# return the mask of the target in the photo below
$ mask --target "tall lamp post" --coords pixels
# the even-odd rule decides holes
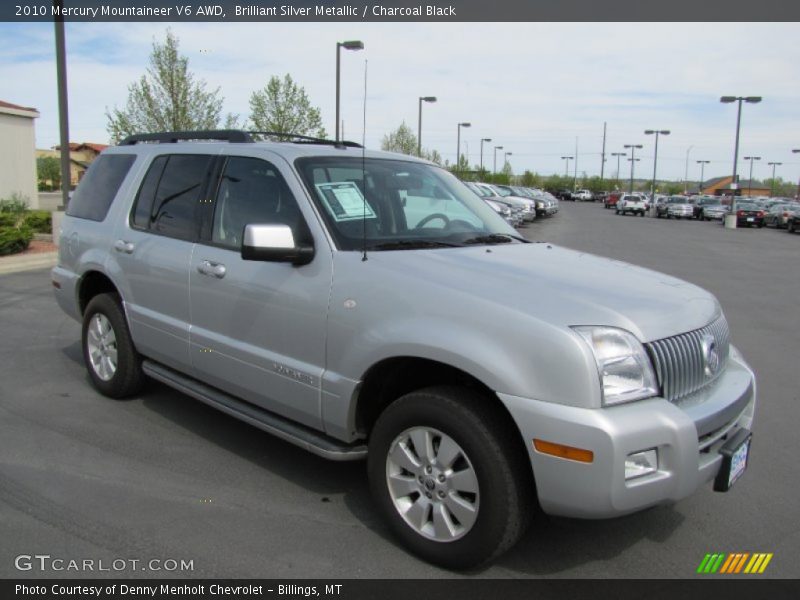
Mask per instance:
[[[632,195],[633,191],[634,163],[640,159],[635,159],[635,150],[643,148],[643,145],[640,144],[636,145],[631,144],[627,144],[623,147],[631,150],[631,158],[627,160],[632,163],[631,164],[629,192]]]
[[[340,51],[343,46],[347,50],[360,50],[364,48],[363,42],[355,40],[350,41],[337,42],[336,49],[336,115],[335,138],[336,143],[340,141]]]
[[[691,144],[687,149],[686,154],[685,166],[684,187],[684,194],[688,193],[688,170],[689,154],[693,147]]]
[[[483,170],[483,146],[484,142],[490,142],[493,140],[490,138],[482,138],[480,141],[480,167],[481,173]]]
[[[496,169],[496,158],[497,150],[501,150],[505,147],[501,146],[495,146],[494,149],[493,170],[493,174],[496,174],[497,170]]]
[[[753,103],[760,103],[763,97],[757,96],[740,97],[734,96],[723,96],[719,99],[721,103],[729,103],[738,102],[737,118],[735,142],[732,180],[731,185],[732,194],[731,207],[731,213],[726,216],[725,226],[728,228],[736,228],[737,221],[735,203],[736,205],[736,192],[738,188],[737,172],[738,154],[740,130],[742,102]]]
[[[514,153],[510,152],[504,152],[504,167],[505,169],[505,165],[508,164],[508,156],[510,156]]]
[[[574,157],[572,156],[562,156],[561,159],[566,161],[565,162],[565,177],[567,177],[569,172],[569,161],[574,159]]]
[[[750,160],[750,166],[748,184],[748,197],[752,196],[751,195],[752,185],[753,161],[761,160],[761,157],[753,156],[742,157],[746,161]]]
[[[671,131],[667,130],[645,130],[645,135],[655,135],[654,167],[653,174],[651,189],[651,198],[655,197],[656,178],[658,145],[659,135],[669,135]]]
[[[616,179],[618,180],[620,176],[620,157],[625,156],[627,156],[627,153],[623,152],[618,152],[616,153],[611,153],[611,155],[617,157],[617,164]]]
[[[780,162],[769,162],[768,165],[772,166],[772,173],[770,193],[770,197],[774,197],[775,174],[776,166],[779,166],[783,164]]]
[[[456,166],[456,172],[460,171],[460,130],[462,127],[466,128],[471,127],[471,123],[467,122],[458,123],[457,130],[457,143]]]
[[[701,164],[701,176],[698,188],[701,193],[702,193],[704,181],[704,168],[705,164],[709,164],[711,162],[708,160],[697,160],[696,162],[697,164]]]
[[[426,97],[419,97],[418,124],[418,142],[417,155],[421,157],[421,142],[422,120],[422,102],[435,103],[438,98],[431,96]]]
[[[798,187],[796,196],[799,201],[800,199],[800,178],[798,181]],[[792,152],[795,153],[800,153],[800,149],[793,149]]]

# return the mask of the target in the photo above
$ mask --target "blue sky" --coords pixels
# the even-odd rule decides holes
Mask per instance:
[[[220,87],[225,99],[225,111],[247,116],[249,95],[274,75],[292,74],[320,109],[329,133],[334,131],[335,42],[347,39],[363,39],[366,50],[342,54],[342,111],[346,137],[361,141],[364,61],[369,62],[366,127],[366,146],[377,148],[383,135],[404,121],[416,130],[418,96],[435,95],[440,101],[423,106],[423,145],[453,160],[456,148],[456,123],[469,120],[473,126],[462,131],[462,150],[477,164],[481,137],[494,140],[484,147],[484,164],[491,164],[491,146],[502,144],[516,173],[529,169],[545,174],[564,171],[563,155],[573,155],[578,142],[578,173],[599,174],[603,122],[608,123],[607,153],[622,151],[623,144],[643,144],[636,173],[652,173],[653,137],[643,135],[644,129],[670,129],[672,134],[659,140],[658,177],[683,180],[688,160],[690,181],[699,177],[698,159],[713,161],[705,169],[706,178],[731,172],[736,106],[719,104],[720,95],[762,95],[764,103],[744,107],[740,156],[752,154],[763,157],[753,172],[758,179],[771,175],[766,162],[780,161],[776,174],[791,181],[800,177],[800,154],[792,155],[791,149],[800,147],[799,25],[795,23],[635,23],[613,24],[571,23],[173,23],[172,27],[195,75],[212,88]],[[128,84],[144,74],[153,37],[162,37],[167,24],[77,23],[67,25],[68,67],[72,141],[107,142],[105,108],[125,104]],[[38,108],[37,147],[46,148],[59,142],[52,25],[1,23],[0,34],[0,99]],[[614,175],[617,161],[608,156],[606,175]],[[623,160],[622,177],[629,172]]]

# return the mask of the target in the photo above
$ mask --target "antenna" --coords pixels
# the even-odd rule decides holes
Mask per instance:
[[[367,191],[365,164],[366,115],[367,89],[367,72],[368,62],[365,58],[364,73],[364,87],[363,110],[362,139],[362,185],[364,192],[364,197],[362,219],[362,233],[363,237],[362,256],[362,262],[367,260],[367,244],[366,223],[367,201],[366,197]]]

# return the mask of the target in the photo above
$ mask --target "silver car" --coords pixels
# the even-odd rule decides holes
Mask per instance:
[[[377,510],[400,541],[415,554],[449,568],[471,567],[492,559],[517,542],[539,507],[549,514],[591,518],[615,517],[684,498],[712,481],[715,490],[726,491],[742,476],[748,463],[757,389],[753,372],[731,342],[726,318],[716,297],[695,285],[639,267],[522,238],[497,213],[447,171],[427,161],[323,140],[255,142],[246,132],[153,133],[132,137],[104,151],[91,165],[71,201],[59,233],[59,260],[52,273],[54,295],[63,310],[82,323],[82,350],[90,380],[98,391],[114,398],[139,394],[147,376],[332,461],[365,459]]]

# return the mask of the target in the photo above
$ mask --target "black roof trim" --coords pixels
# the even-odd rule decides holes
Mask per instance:
[[[337,147],[345,147],[362,148],[360,144],[350,141],[338,141],[315,137],[297,134],[266,131],[248,131],[249,134],[273,137],[278,138],[278,141],[291,141],[295,143],[331,145]]]
[[[137,134],[129,136],[120,142],[120,145],[133,145],[142,142],[175,143],[179,141],[198,140],[220,140],[235,143],[247,143],[253,141],[246,131],[235,130],[199,130],[195,131],[180,131],[149,133]]]
[[[328,145],[341,148],[351,147],[356,148],[362,148],[360,144],[349,141],[337,141],[296,134],[266,131],[218,130],[199,130],[195,131],[175,131],[135,134],[127,137],[118,144],[124,146],[150,142],[157,143],[176,143],[180,141],[200,141],[207,140],[226,141],[232,143],[251,143],[255,141],[254,136],[266,136],[275,138],[279,141],[284,141],[302,144],[309,144]]]

